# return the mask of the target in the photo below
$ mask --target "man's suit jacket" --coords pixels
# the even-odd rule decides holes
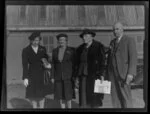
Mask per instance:
[[[72,77],[73,73],[74,69],[73,71],[74,67],[73,69],[74,65],[75,51],[75,49],[71,47],[67,47],[64,53],[64,56],[62,61],[61,63],[58,59],[58,55],[59,49],[58,47],[54,49],[52,53],[52,75],[55,80],[70,80]]]
[[[136,45],[134,39],[129,37],[125,35],[121,38],[121,39],[117,46],[116,45],[116,49],[115,50],[115,45],[116,39],[112,40],[110,44],[111,51],[110,52],[108,64],[108,67],[111,71],[110,62],[112,58],[113,53],[116,59],[117,69],[120,76],[123,80],[125,80],[128,73],[129,74],[133,74],[131,75],[136,76],[136,70],[137,60],[137,56]]]

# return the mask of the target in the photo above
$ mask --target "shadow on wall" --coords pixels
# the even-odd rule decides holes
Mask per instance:
[[[28,109],[33,108],[32,104],[27,100],[20,98],[11,98],[13,99],[9,100],[10,104],[11,104],[12,108],[17,109],[26,109],[24,108]]]

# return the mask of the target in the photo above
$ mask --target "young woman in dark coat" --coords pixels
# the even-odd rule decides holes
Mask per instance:
[[[44,108],[44,104],[45,98],[44,98],[46,94],[45,94],[46,92],[44,90],[44,70],[45,68],[43,64],[43,59],[46,60],[48,60],[48,55],[46,53],[46,48],[40,45],[40,43],[41,37],[39,32],[33,32],[29,38],[30,42],[30,44],[26,47],[23,49],[22,54],[22,58],[23,72],[23,76],[24,84],[26,87],[26,98],[30,100],[32,102],[33,106],[33,108],[37,108],[38,102],[40,106],[39,108]],[[49,63],[49,68],[51,67]]]

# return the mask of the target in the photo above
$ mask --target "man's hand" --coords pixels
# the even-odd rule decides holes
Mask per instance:
[[[128,73],[126,80],[126,84],[128,84],[128,86],[133,79],[133,75],[129,74]]]
[[[28,79],[24,79],[24,84],[26,88],[28,85]]]
[[[101,76],[101,82],[102,84],[104,80],[104,76]]]
[[[54,79],[52,78],[51,80],[54,85]]]

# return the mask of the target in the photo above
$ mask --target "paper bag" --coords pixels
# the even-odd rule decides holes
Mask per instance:
[[[104,83],[101,83],[101,80],[97,79],[99,80],[95,80],[94,91],[94,93],[98,93],[109,94],[111,93],[111,82],[110,81],[106,81],[106,80],[102,82]]]

